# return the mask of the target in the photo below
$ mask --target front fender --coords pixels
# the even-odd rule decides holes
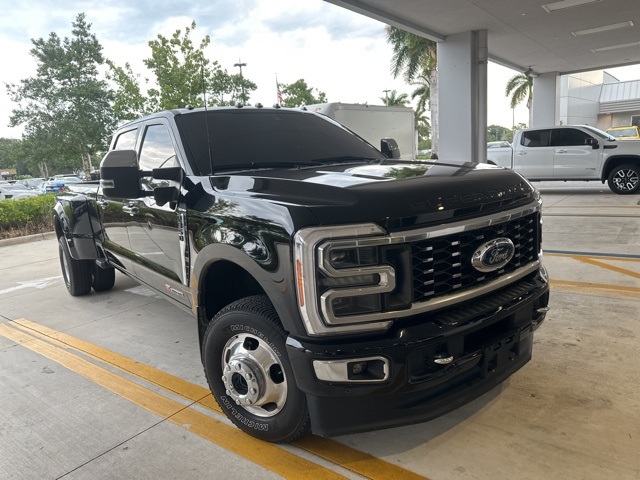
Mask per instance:
[[[193,261],[190,287],[193,292],[202,292],[202,284],[205,280],[207,270],[218,262],[229,262],[242,269],[258,283],[273,304],[286,330],[292,332],[299,332],[301,327],[293,282],[293,275],[290,262],[291,254],[289,245],[280,243],[275,245],[275,249],[280,260],[274,270],[265,269],[251,257],[242,250],[234,246],[226,244],[211,244],[206,246],[198,252]],[[192,304],[202,306],[202,299],[194,300]]]
[[[59,236],[62,235],[67,242],[71,256],[76,260],[95,260],[99,257],[95,242],[96,234],[101,231],[100,221],[94,204],[92,200],[84,195],[76,195],[71,197],[57,197],[57,202],[54,206],[54,215],[56,223],[56,230]]]

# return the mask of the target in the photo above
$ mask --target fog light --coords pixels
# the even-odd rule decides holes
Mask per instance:
[[[356,362],[358,363],[354,363],[350,364],[351,368],[351,373],[354,375],[360,375],[364,373],[367,369],[367,362]]]
[[[319,380],[334,383],[377,383],[385,381],[389,378],[389,367],[388,360],[383,357],[367,357],[367,358],[336,360],[314,360],[313,365],[316,376]]]

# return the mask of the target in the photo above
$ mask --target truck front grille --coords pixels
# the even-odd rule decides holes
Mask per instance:
[[[540,242],[539,235],[540,213],[536,212],[525,216],[502,223],[446,236],[411,242],[413,277],[413,302],[426,301],[438,296],[451,294],[460,289],[475,286],[499,277],[533,261],[537,260]],[[509,263],[501,269],[487,273],[480,272],[471,265],[472,255],[479,246],[489,241],[501,237],[510,238],[515,247],[515,254]]]

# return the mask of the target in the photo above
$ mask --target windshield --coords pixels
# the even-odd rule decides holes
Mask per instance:
[[[586,126],[586,125],[582,127],[590,131],[591,133],[596,135],[604,139],[609,140],[617,140],[613,136],[605,132],[594,127],[588,126]]]
[[[185,150],[192,165],[202,174],[209,174],[209,140],[211,144],[211,153],[214,172],[236,169],[281,168],[295,168],[364,161],[377,161],[385,159],[382,154],[362,139],[329,119],[306,111],[282,110],[224,109],[194,112],[176,116],[175,120],[182,133]],[[209,136],[205,133],[208,122]]]

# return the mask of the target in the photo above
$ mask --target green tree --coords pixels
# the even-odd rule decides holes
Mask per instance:
[[[431,93],[430,82],[428,78],[423,74],[419,76],[415,81],[410,84],[415,87],[415,88],[411,94],[411,99],[413,100],[417,99],[418,100],[416,108],[416,111],[426,111],[429,106],[429,101]]]
[[[145,84],[151,85],[144,94],[140,81],[140,77],[133,72],[128,64],[121,68],[110,61],[109,77],[116,85],[114,110],[119,120],[129,120],[154,111],[187,107],[185,106],[201,107],[205,106],[205,93],[208,105],[233,105],[239,103],[246,104],[249,100],[250,93],[257,89],[257,85],[243,75],[233,75],[222,69],[217,61],[212,61],[207,58],[204,51],[212,43],[208,35],[201,40],[197,47],[190,38],[197,24],[193,22],[183,32],[178,28],[170,38],[158,34],[156,39],[149,42],[151,56],[143,61],[155,76],[150,80],[145,79]]]
[[[386,26],[387,42],[392,45],[393,51],[391,70],[395,78],[402,75],[405,81],[410,84],[418,83],[418,87],[414,92],[413,98],[420,94],[419,102],[428,107],[431,113],[432,141],[432,153],[437,156],[438,150],[438,95],[437,72],[437,46],[435,42],[392,26]]]
[[[510,108],[514,108],[519,104],[526,100],[527,109],[531,112],[533,92],[533,78],[523,74],[518,74],[509,79],[505,88],[505,96],[507,97],[511,96],[510,101]]]
[[[511,142],[513,137],[513,130],[502,126],[496,125],[491,125],[487,127],[487,141],[507,141]]]
[[[16,168],[16,163],[18,159],[20,146],[21,141],[17,139],[7,138],[0,138],[0,169],[9,168]]]
[[[98,68],[105,63],[101,46],[86,20],[84,13],[79,13],[72,25],[72,37],[62,39],[53,31],[47,39],[32,40],[33,47],[30,52],[38,65],[35,76],[7,86],[9,97],[20,106],[13,110],[10,119],[10,126],[24,125],[24,138],[32,144],[37,143],[39,148],[31,150],[41,157],[36,161],[54,164],[56,170],[78,171],[89,167],[90,156],[104,149],[115,122],[110,107],[112,92],[105,79],[101,78]]]
[[[309,87],[304,79],[302,78],[291,84],[280,84],[281,89],[283,96],[283,100],[282,105],[285,107],[298,107],[300,106],[327,102],[326,94],[315,88]]]
[[[211,86],[209,90],[211,95],[212,103],[219,106],[240,104],[244,105],[249,102],[249,93],[257,89],[257,85],[243,75],[237,74],[229,74],[226,70],[218,69],[213,76]]]
[[[431,136],[431,125],[429,119],[426,115],[426,110],[417,108],[414,112],[414,118],[417,134],[418,132],[418,143],[419,149],[431,149],[431,142],[429,141]],[[428,147],[424,145],[428,142]]]
[[[380,98],[384,105],[391,106],[405,106],[409,103],[408,94],[404,93],[400,94],[394,89],[387,92],[386,96]]]
[[[191,33],[197,26],[193,21],[190,27],[186,27],[183,36],[180,29],[176,30],[170,39],[158,34],[156,39],[149,42],[151,50],[151,57],[144,60],[145,65],[155,74],[155,87],[148,89],[151,110],[165,110],[179,108],[183,108],[188,105],[199,107],[204,106],[204,91],[212,82],[213,75],[220,68],[217,61],[212,62],[205,57],[204,51],[210,44],[210,38],[207,34],[196,48],[190,37]]]
[[[116,86],[113,102],[113,111],[115,116],[118,121],[130,121],[150,112],[146,96],[142,93],[139,80],[139,75],[134,74],[129,63],[125,63],[125,67],[120,67],[110,60],[106,60],[110,70],[107,73],[107,78],[113,82]]]

